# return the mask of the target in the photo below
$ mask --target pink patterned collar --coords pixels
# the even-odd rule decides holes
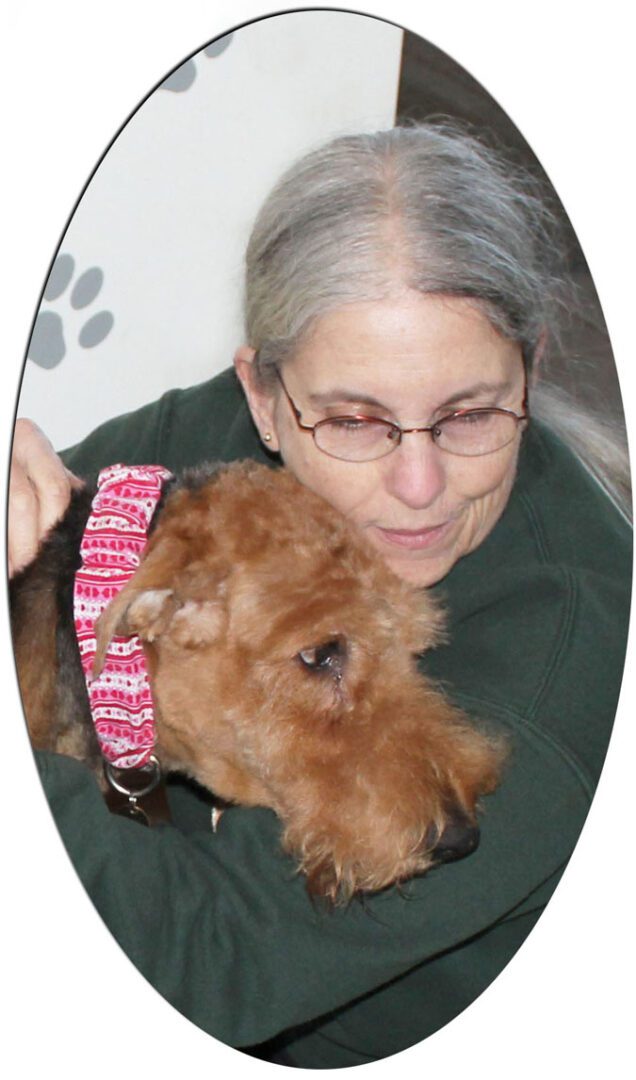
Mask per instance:
[[[97,737],[103,757],[118,769],[141,768],[149,762],[155,745],[154,712],[143,649],[139,637],[113,637],[107,651],[103,668],[98,677],[93,678],[92,672],[96,649],[95,624],[100,614],[135,573],[147,541],[147,531],[165,482],[172,474],[160,466],[127,466],[118,464],[105,469],[99,474],[98,487],[80,549],[82,564],[76,575],[74,590],[74,614],[76,633]]]

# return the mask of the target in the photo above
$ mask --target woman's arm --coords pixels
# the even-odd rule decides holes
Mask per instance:
[[[464,862],[440,867],[419,880],[331,912],[311,903],[291,861],[281,853],[278,821],[270,811],[234,808],[223,816],[217,834],[203,825],[186,834],[169,825],[148,829],[109,814],[90,773],[71,760],[42,754],[42,778],[57,824],[81,879],[109,928],[138,968],[174,1006],[209,1033],[233,1046],[250,1046],[320,1018],[387,984],[423,963],[461,947],[478,952],[484,932],[508,918],[518,918],[534,895],[545,901],[571,851],[589,806],[589,797],[578,777],[540,734],[521,724],[516,732],[514,761],[500,790],[488,799],[481,848]],[[415,1000],[413,1004],[416,1041],[423,1036],[439,1001]],[[509,956],[498,956],[494,941],[488,959],[489,970],[503,967]]]

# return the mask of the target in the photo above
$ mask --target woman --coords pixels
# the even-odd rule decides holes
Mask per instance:
[[[17,566],[49,520],[48,490],[64,505],[73,476],[122,458],[178,468],[207,458],[283,460],[299,479],[354,520],[400,577],[441,592],[449,612],[450,643],[421,661],[424,671],[443,681],[458,705],[506,731],[513,751],[501,788],[487,800],[480,849],[469,858],[326,917],[313,907],[279,855],[276,822],[268,812],[235,810],[218,836],[210,836],[206,803],[184,784],[173,784],[171,798],[176,827],[148,832],[109,815],[89,774],[69,759],[40,754],[43,780],[61,831],[79,872],[106,922],[141,971],[188,1017],[222,1041],[276,1061],[303,1067],[339,1067],[385,1057],[420,1040],[455,1016],[491,982],[528,934],[552,893],[582,828],[603,761],[617,702],[626,643],[630,582],[630,533],[625,514],[626,464],[601,427],[541,388],[540,366],[552,345],[562,293],[554,257],[554,223],[530,185],[473,139],[446,126],[424,126],[338,140],[301,161],[280,181],[258,217],[247,252],[246,345],[237,350],[234,370],[105,425],[57,463],[32,427],[21,428],[14,471],[22,512],[12,513],[13,559]],[[553,418],[550,428],[534,420],[539,413]]]

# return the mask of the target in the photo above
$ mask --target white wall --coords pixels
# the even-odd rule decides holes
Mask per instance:
[[[58,449],[77,441],[100,421],[154,399],[167,388],[197,382],[228,366],[242,337],[240,307],[242,254],[252,220],[267,190],[287,164],[305,150],[340,132],[390,126],[394,118],[402,37],[400,28],[367,16],[334,11],[299,11],[257,21],[211,44],[182,65],[134,113],[100,163],[67,228],[37,317],[27,359],[18,412],[37,420]]]

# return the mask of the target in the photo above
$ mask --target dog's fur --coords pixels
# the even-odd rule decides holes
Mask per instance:
[[[246,462],[188,472],[166,492],[154,520],[150,539],[138,572],[106,610],[98,625],[98,661],[113,635],[136,633],[144,642],[156,711],[157,753],[164,769],[185,773],[226,801],[272,808],[282,821],[284,845],[308,877],[309,891],[336,900],[364,890],[377,890],[426,870],[434,861],[467,852],[476,845],[476,800],[496,786],[502,754],[497,742],[476,731],[417,670],[415,655],[437,644],[443,633],[443,616],[429,594],[394,577],[353,525],[287,473]],[[91,491],[76,492],[65,518],[46,540],[37,559],[11,583],[15,653],[24,708],[34,745],[73,755],[97,767],[99,759],[72,623],[72,591],[81,535],[90,507]]]

